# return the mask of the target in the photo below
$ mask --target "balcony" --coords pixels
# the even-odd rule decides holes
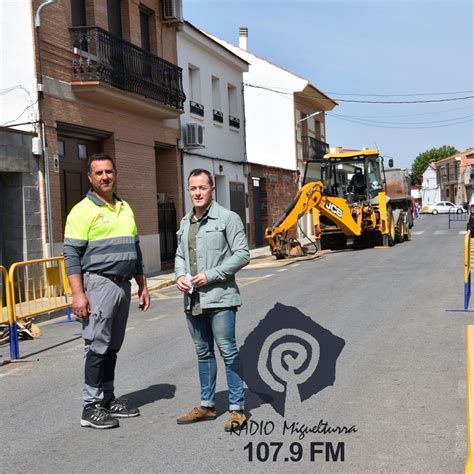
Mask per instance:
[[[323,158],[325,154],[329,153],[329,145],[326,143],[313,137],[307,136],[302,136],[303,154],[303,161],[312,161],[324,159]]]
[[[172,117],[183,111],[184,103],[186,98],[182,86],[182,72],[181,68],[113,35],[99,27],[75,27],[70,29],[76,54],[72,63],[73,81],[72,85],[76,93],[86,93],[90,98],[99,95],[109,102],[128,99],[120,98],[112,88],[120,89],[137,95],[141,98],[156,100],[159,105],[174,109],[162,114],[163,118]],[[127,105],[134,105],[136,109],[141,104],[133,103],[133,97],[129,97]],[[143,107],[150,110],[150,103]]]

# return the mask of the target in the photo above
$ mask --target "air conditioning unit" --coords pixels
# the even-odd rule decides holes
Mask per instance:
[[[162,0],[163,14],[163,21],[168,23],[177,22],[183,22],[182,7],[182,0]]]
[[[186,127],[185,146],[203,146],[203,135],[204,127],[197,123],[187,123]]]

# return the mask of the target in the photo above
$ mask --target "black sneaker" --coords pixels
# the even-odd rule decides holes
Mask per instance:
[[[82,427],[90,427],[98,429],[105,429],[114,428],[119,426],[119,421],[110,415],[109,411],[104,408],[99,404],[84,406],[81,420],[80,422]]]
[[[108,411],[112,417],[119,418],[126,418],[135,417],[140,415],[140,411],[135,407],[128,407],[127,401],[123,399],[118,398],[114,398],[104,406]]]

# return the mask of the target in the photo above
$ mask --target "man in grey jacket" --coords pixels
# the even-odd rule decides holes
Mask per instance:
[[[246,418],[244,414],[244,392],[240,359],[235,337],[235,322],[237,307],[241,305],[240,293],[235,280],[235,273],[249,263],[250,257],[247,239],[241,219],[237,214],[217,204],[212,198],[214,187],[212,176],[207,170],[195,169],[190,174],[188,180],[188,189],[194,207],[192,211],[182,219],[178,235],[178,246],[175,259],[176,287],[184,294],[184,304],[188,327],[196,349],[201,389],[201,404],[177,419],[177,424],[186,424],[216,419],[215,400],[217,367],[214,349],[214,340],[224,360],[229,394],[229,417],[225,424],[225,431],[238,430],[246,424]]]

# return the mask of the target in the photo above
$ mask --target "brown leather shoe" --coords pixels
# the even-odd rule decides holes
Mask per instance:
[[[216,411],[214,408],[202,407],[194,407],[191,411],[177,418],[177,424],[189,424],[202,421],[207,421],[216,419]]]
[[[232,411],[229,416],[229,417],[224,426],[225,432],[232,432],[239,431],[245,426],[247,421],[245,416],[242,411]]]

